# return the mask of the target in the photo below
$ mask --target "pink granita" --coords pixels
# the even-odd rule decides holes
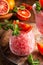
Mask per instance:
[[[33,7],[33,11],[35,15],[35,21],[38,29],[41,34],[43,35],[43,10],[40,10],[38,13],[36,9],[36,4],[34,4]]]
[[[35,43],[34,33],[33,32],[31,27],[31,30],[25,31],[20,31],[20,34],[18,36],[14,36],[16,35],[10,37],[9,45],[10,47],[11,52],[16,55],[20,56],[24,56],[28,55],[34,51]]]

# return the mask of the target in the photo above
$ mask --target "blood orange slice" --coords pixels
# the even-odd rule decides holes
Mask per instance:
[[[25,10],[18,10],[18,11],[16,16],[21,20],[28,20],[31,16],[30,10],[29,12],[26,8]]]
[[[4,15],[8,13],[9,11],[9,6],[8,2],[4,0],[0,0],[0,15]]]

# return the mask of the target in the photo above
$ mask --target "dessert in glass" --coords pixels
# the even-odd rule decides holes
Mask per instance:
[[[43,7],[42,3],[43,5],[43,0],[40,0],[33,5],[33,9],[35,16],[36,25],[41,35],[42,38],[43,36]]]
[[[18,23],[17,23],[19,27],[20,28],[21,28],[19,32],[20,32],[19,35],[16,36],[16,35],[10,37],[9,44],[11,52],[16,55],[20,56],[24,56],[28,55],[34,51],[35,45],[35,39],[34,34],[32,28],[32,26],[31,25],[20,22]],[[14,23],[15,25],[15,22]]]
[[[40,0],[33,5],[33,9],[35,16],[36,25],[40,34],[39,35],[36,40],[37,44],[37,47],[39,51],[41,54],[42,56],[43,54],[43,0]]]

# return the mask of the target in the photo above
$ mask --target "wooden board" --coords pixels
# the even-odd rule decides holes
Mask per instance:
[[[11,52],[9,48],[9,46],[2,48],[1,49],[3,53],[3,56],[8,60],[13,63],[19,65],[29,65],[29,63],[27,61],[27,57],[20,57],[13,54]],[[34,58],[35,59],[39,59],[40,63],[40,65],[43,65],[43,56],[36,50],[32,53]],[[33,29],[35,36],[36,40],[38,36],[39,37],[40,34],[39,33],[36,27],[35,23],[31,23],[32,27],[33,25]],[[36,49],[37,49],[37,48],[36,47]]]

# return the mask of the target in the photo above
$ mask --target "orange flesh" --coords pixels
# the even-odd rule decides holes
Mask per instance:
[[[0,16],[1,14],[4,15],[2,14],[7,13],[8,9],[8,5],[6,1],[0,1]]]
[[[33,28],[32,27],[31,25],[20,22],[18,22],[14,21],[13,24],[18,24],[19,28],[21,28],[21,31],[26,31],[24,32],[29,31]]]
[[[43,43],[38,43],[38,45],[42,48],[43,47]]]
[[[18,14],[20,14],[22,16],[28,17],[30,13],[31,12],[29,12],[25,10],[18,10]]]
[[[39,51],[43,56],[43,43],[37,43],[37,46]]]

